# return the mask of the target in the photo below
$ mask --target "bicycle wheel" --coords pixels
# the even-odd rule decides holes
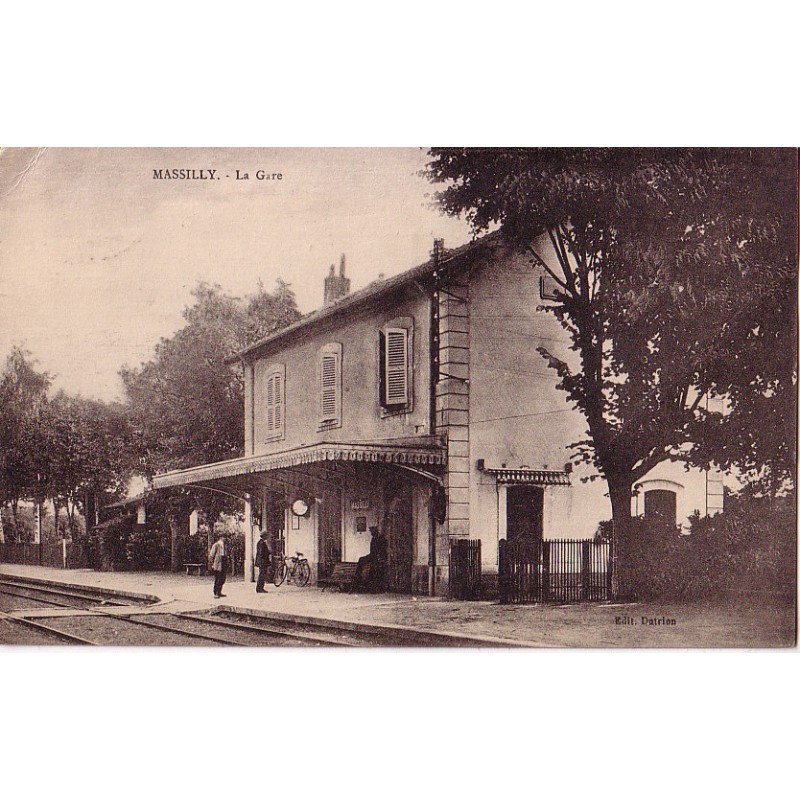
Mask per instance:
[[[298,565],[295,577],[295,583],[299,586],[306,586],[310,579],[310,568],[307,562],[303,561]]]
[[[281,585],[286,578],[288,570],[286,563],[282,563],[276,567],[274,573],[273,582],[276,587]]]

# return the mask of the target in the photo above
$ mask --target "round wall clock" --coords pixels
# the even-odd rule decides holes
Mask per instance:
[[[296,499],[293,503],[291,507],[292,512],[297,516],[304,516],[308,513],[309,507],[305,500],[301,499]]]

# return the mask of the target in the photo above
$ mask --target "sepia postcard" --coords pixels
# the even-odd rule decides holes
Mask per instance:
[[[771,148],[440,148],[266,149],[5,148],[0,152],[0,641],[4,645],[521,648],[788,648],[797,645],[797,150]]]

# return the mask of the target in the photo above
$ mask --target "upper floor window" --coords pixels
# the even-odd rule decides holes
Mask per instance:
[[[285,412],[285,365],[276,365],[267,369],[265,388],[266,440],[283,438],[284,434]]]
[[[320,353],[319,365],[320,385],[320,428],[325,429],[341,426],[342,408],[341,396],[342,392],[342,345],[338,343],[331,343],[324,346]]]
[[[383,408],[388,412],[407,410],[411,403],[411,327],[410,322],[408,325],[390,324],[384,327],[379,335],[380,389],[380,401]]]

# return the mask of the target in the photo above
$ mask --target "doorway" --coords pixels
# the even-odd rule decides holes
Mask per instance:
[[[384,505],[386,514],[383,533],[387,542],[386,591],[410,594],[412,590],[413,544],[413,513],[411,488],[407,483],[398,481],[387,484]]]
[[[324,578],[329,576],[335,564],[341,560],[341,543],[342,531],[341,498],[334,492],[326,492],[319,506],[318,516],[319,534],[319,552],[318,577]]]
[[[509,546],[513,544],[518,547],[533,547],[543,539],[543,488],[528,486],[507,486],[507,520],[506,535]]]

